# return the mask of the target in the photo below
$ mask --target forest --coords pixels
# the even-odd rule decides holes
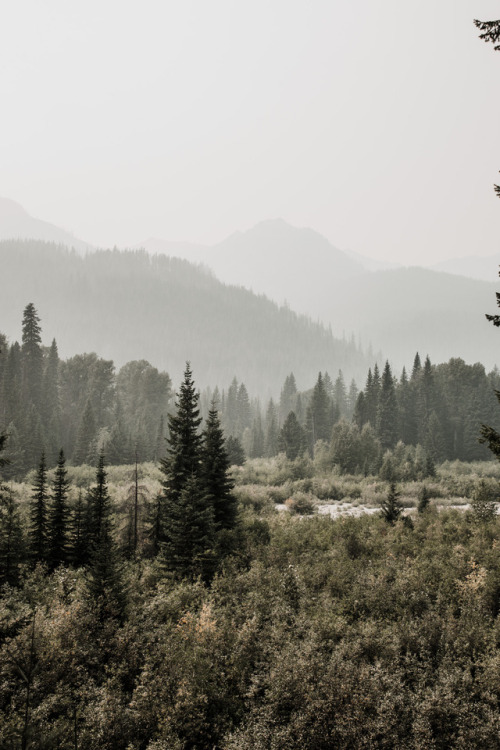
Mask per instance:
[[[39,316],[32,302],[23,313],[21,343],[1,339],[0,538],[0,747],[131,750],[330,748],[445,748],[498,747],[500,676],[498,665],[500,581],[500,523],[496,514],[500,468],[481,438],[491,445],[497,429],[499,373],[456,359],[437,366],[416,354],[411,368],[395,378],[388,362],[368,368],[363,389],[323,370],[308,390],[299,392],[293,372],[285,378],[278,397],[262,404],[239,380],[199,391],[189,362],[176,389],[169,374],[144,361],[130,361],[116,372],[113,362],[88,353],[60,360],[56,340],[44,347]]]

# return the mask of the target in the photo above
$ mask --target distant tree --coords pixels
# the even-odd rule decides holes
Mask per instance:
[[[398,435],[398,408],[395,389],[394,382],[390,366],[388,360],[386,362],[382,376],[376,416],[376,430],[383,449],[391,448],[395,445]]]
[[[52,490],[52,502],[48,513],[47,536],[47,558],[49,569],[54,570],[57,566],[68,563],[68,513],[67,502],[70,483],[68,479],[64,453],[61,448],[59,455]]]
[[[430,499],[429,489],[423,484],[419,492],[418,499],[417,510],[420,515],[425,512],[429,505]]]
[[[280,394],[279,415],[282,425],[290,412],[296,410],[297,389],[295,377],[293,373],[291,373],[286,378]]]
[[[96,436],[96,422],[90,397],[86,402],[85,407],[82,414],[78,431],[75,450],[73,458],[73,462],[77,465],[88,463],[92,461],[94,450],[94,443]]]
[[[41,397],[43,366],[43,353],[41,345],[41,328],[39,324],[40,320],[33,303],[29,303],[24,309],[22,325],[22,392],[25,403],[32,402],[38,410],[41,405]]]
[[[389,490],[386,498],[381,501],[381,509],[382,515],[387,522],[392,525],[398,520],[402,513],[403,507],[399,500],[400,493],[396,488],[395,483],[390,483]]]
[[[230,465],[242,466],[245,461],[245,454],[240,440],[237,437],[229,435],[226,440],[226,447],[228,459]]]
[[[294,461],[305,448],[305,433],[298,421],[294,411],[290,411],[279,434],[279,449],[285,452],[287,459]]]
[[[264,451],[266,457],[272,457],[276,455],[278,451],[278,445],[279,433],[277,409],[272,399],[270,399],[266,413],[266,421],[265,442]]]
[[[331,401],[324,385],[322,374],[320,372],[312,393],[311,400],[307,410],[306,419],[306,432],[309,450],[312,456],[314,452],[314,445],[317,440],[329,441],[333,425],[332,420]]]
[[[42,452],[33,487],[32,497],[30,505],[29,542],[29,549],[31,558],[34,563],[39,562],[45,562],[47,553],[47,537],[48,495],[47,472],[44,452]]]

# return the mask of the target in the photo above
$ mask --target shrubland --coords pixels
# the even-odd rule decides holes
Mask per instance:
[[[497,748],[500,725],[500,522],[496,516],[475,514],[473,503],[480,483],[495,500],[498,490],[498,464],[439,464],[432,479],[397,483],[404,514],[394,524],[387,523],[379,512],[332,517],[318,512],[322,505],[378,509],[388,492],[388,483],[375,476],[345,475],[334,469],[320,470],[318,451],[314,460],[258,459],[232,469],[238,506],[235,543],[209,582],[195,576],[177,577],[146,546],[150,519],[145,509],[159,491],[161,474],[154,464],[139,466],[140,485],[145,488],[139,526],[143,545],[135,555],[120,555],[121,610],[102,612],[92,594],[92,582],[86,567],[60,566],[51,573],[42,565],[21,565],[17,585],[4,584],[0,601],[0,747],[164,750],[193,748],[231,750],[309,748]],[[109,468],[108,487],[115,519],[114,536],[119,549],[126,549],[127,499],[135,467]],[[95,468],[70,466],[71,502],[94,480]],[[34,477],[10,486],[21,515],[26,515]],[[430,498],[427,508],[418,514],[419,493],[425,484]]]

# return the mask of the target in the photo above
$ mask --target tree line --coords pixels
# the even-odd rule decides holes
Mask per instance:
[[[211,578],[224,555],[232,549],[236,516],[236,505],[223,432],[215,404],[211,408],[202,431],[198,405],[199,395],[195,389],[191,371],[187,364],[173,414],[169,414],[169,435],[166,453],[160,463],[163,479],[161,492],[148,505],[146,516],[139,521],[140,496],[136,463],[128,512],[128,526],[120,550],[115,545],[115,513],[108,489],[104,455],[98,457],[94,484],[84,493],[80,490],[74,500],[64,453],[61,449],[51,483],[48,479],[46,458],[43,450],[33,480],[27,516],[21,517],[19,506],[11,487],[0,484],[0,583],[17,584],[22,565],[35,566],[41,563],[50,573],[60,566],[88,567],[92,591],[97,601],[110,599],[109,606],[119,607],[121,598],[119,556],[129,559],[139,556],[159,557],[165,570],[179,576]],[[7,435],[0,435],[0,465],[4,474],[9,462],[6,453]]]

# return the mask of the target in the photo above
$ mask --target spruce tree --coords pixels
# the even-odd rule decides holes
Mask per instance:
[[[101,453],[99,457],[96,473],[96,481],[95,486],[90,489],[88,494],[89,508],[89,527],[88,531],[90,539],[90,548],[94,549],[98,547],[104,534],[109,530],[109,526],[108,522],[111,516],[111,500],[109,494],[107,483],[107,474],[105,470],[105,464],[104,455]]]
[[[176,576],[194,578],[201,576],[203,580],[209,581],[214,571],[216,562],[215,543],[215,527],[211,499],[206,493],[200,478],[193,473],[185,482],[176,500],[167,499],[164,517],[165,527],[162,548],[162,561],[165,568]]]
[[[41,344],[41,328],[39,324],[40,321],[33,303],[29,303],[26,307],[23,314],[22,331],[22,390],[24,402],[27,403],[32,402],[39,411],[41,405],[42,382],[43,368],[43,354]]]
[[[48,516],[48,544],[47,559],[50,571],[68,562],[68,514],[67,501],[70,484],[67,475],[68,473],[65,464],[64,450],[60,449],[52,490],[52,502]]]
[[[35,479],[30,507],[29,542],[29,549],[31,558],[34,563],[41,562],[45,562],[47,557],[47,516],[48,512],[47,505],[49,496],[48,492],[47,475],[47,471],[44,452],[42,452]]]
[[[280,432],[279,439],[279,450],[285,452],[287,459],[294,460],[301,454],[305,447],[305,433],[298,421],[294,411],[290,411]]]
[[[388,361],[386,361],[382,377],[376,417],[376,431],[381,443],[383,449],[392,448],[397,441],[398,435],[398,408],[393,378],[390,366]]]
[[[202,437],[198,430],[201,422],[198,405],[199,397],[195,389],[190,366],[187,362],[176,405],[176,413],[169,416],[169,437],[167,441],[167,454],[161,463],[161,469],[165,477],[163,481],[162,542],[162,559],[165,568],[179,576],[191,576],[201,574],[205,578],[209,577],[213,561],[215,538],[214,509],[203,479],[203,456]]]
[[[69,527],[69,540],[68,559],[75,568],[83,567],[89,561],[90,555],[90,508],[89,499],[85,502],[83,498],[82,491],[80,490],[75,504],[72,510]]]
[[[245,462],[245,453],[240,440],[237,437],[229,435],[226,440],[226,449],[230,466],[236,465],[237,466],[242,466]]]
[[[120,614],[124,605],[124,597],[121,576],[121,572],[116,547],[113,537],[113,521],[111,511],[111,500],[109,494],[103,453],[98,460],[95,486],[89,491],[90,511],[90,538],[91,542],[88,569],[88,580],[89,592],[97,605],[100,617],[116,616]]]
[[[236,501],[232,492],[235,484],[229,475],[230,466],[223,433],[220,423],[218,412],[213,402],[211,407],[203,434],[202,480],[207,497],[213,509],[213,518],[216,530],[233,528],[236,520]]]
[[[387,523],[393,525],[398,520],[402,513],[403,507],[399,500],[400,492],[396,489],[396,485],[393,481],[389,487],[388,496],[381,501],[381,508],[382,514]]]
[[[163,484],[165,497],[173,501],[177,500],[188,479],[194,476],[199,476],[202,457],[202,439],[199,429],[201,422],[198,403],[199,397],[195,389],[190,364],[187,363],[176,404],[176,413],[168,416],[169,434],[167,441],[167,454],[161,462],[160,467],[165,477]]]

